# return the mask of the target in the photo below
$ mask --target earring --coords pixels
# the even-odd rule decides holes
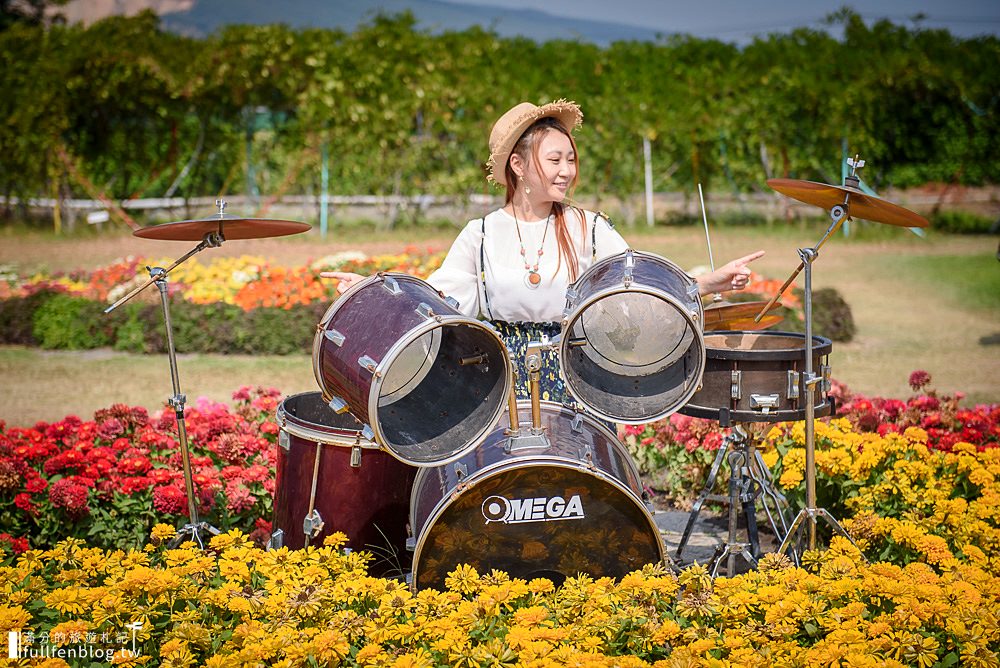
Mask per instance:
[[[524,191],[526,195],[528,195],[532,192],[525,181],[523,174],[520,178],[520,179],[524,187]]]

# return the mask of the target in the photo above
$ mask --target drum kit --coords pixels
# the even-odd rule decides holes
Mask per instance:
[[[644,425],[676,412],[712,420],[731,429],[713,464],[706,487],[695,503],[676,554],[679,559],[706,500],[729,503],[729,537],[713,557],[712,574],[724,563],[731,575],[740,556],[753,567],[759,554],[755,508],[760,501],[782,550],[797,560],[803,544],[797,533],[808,525],[808,548],[814,549],[818,519],[847,535],[829,512],[815,505],[814,418],[830,414],[830,340],[812,334],[811,294],[812,266],[822,245],[849,215],[906,226],[927,226],[922,217],[861,191],[855,170],[864,164],[857,159],[844,187],[778,178],[767,183],[791,198],[830,209],[833,223],[819,245],[798,251],[803,263],[771,302],[703,305],[696,281],[663,257],[632,250],[595,262],[568,288],[561,333],[529,344],[525,356],[526,379],[518,379],[508,349],[490,324],[461,315],[456,302],[415,277],[398,273],[379,273],[353,285],[332,304],[317,325],[311,359],[319,390],[286,397],[277,408],[278,440],[274,513],[269,548],[307,548],[337,530],[348,535],[347,548],[372,553],[372,574],[404,578],[416,589],[444,586],[446,575],[463,562],[481,570],[501,569],[518,578],[546,577],[557,583],[578,573],[618,578],[648,563],[673,564],[649,508],[636,464],[607,422]],[[195,540],[218,531],[198,519],[167,296],[168,272],[193,255],[231,240],[298,234],[310,226],[292,221],[232,218],[220,200],[218,213],[208,218],[147,227],[134,232],[142,238],[199,241],[197,246],[167,268],[149,268],[150,279],[107,309],[113,310],[153,283],[160,289],[173,391],[168,403],[176,413],[190,518],[174,541]],[[754,423],[806,420],[806,506],[791,522],[789,504],[774,485],[751,434]],[[782,318],[772,313],[782,293],[804,268],[806,334],[764,331]],[[544,350],[557,353],[571,405],[542,401],[538,390]],[[729,495],[711,494],[724,460],[730,468]],[[528,382],[530,400],[516,400],[517,382]],[[737,541],[740,511],[745,517],[747,542]]]

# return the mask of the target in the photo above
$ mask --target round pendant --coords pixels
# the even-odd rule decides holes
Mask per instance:
[[[534,289],[538,288],[541,282],[541,277],[536,271],[532,271],[528,270],[530,271],[525,275],[525,283],[528,288]]]

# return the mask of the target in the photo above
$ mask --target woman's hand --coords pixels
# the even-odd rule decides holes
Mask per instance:
[[[338,280],[337,290],[338,294],[342,294],[355,283],[365,279],[365,277],[355,273],[347,272],[326,271],[320,273],[320,277],[325,278],[332,278]]]
[[[763,256],[766,251],[760,250],[732,261],[713,272],[697,278],[700,294],[704,295],[733,290],[742,290],[746,288],[749,282],[749,278],[752,272],[748,265],[753,261]]]

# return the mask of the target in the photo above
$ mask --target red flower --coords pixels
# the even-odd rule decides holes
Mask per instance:
[[[98,437],[106,441],[110,441],[120,436],[126,432],[124,426],[118,418],[111,417],[101,422],[98,428]]]
[[[931,377],[928,372],[921,370],[917,370],[910,374],[908,382],[913,391],[919,391],[931,382]]]
[[[187,500],[184,491],[179,487],[173,484],[156,487],[153,492],[153,505],[155,509],[161,512],[169,514],[182,514],[186,515]]]
[[[118,471],[123,474],[129,476],[135,476],[144,474],[152,468],[152,464],[148,458],[143,456],[129,456],[121,459],[118,463]]]
[[[135,477],[126,477],[121,479],[118,485],[118,489],[122,494],[129,495],[146,490],[153,485],[153,481],[149,478],[145,476],[139,476]]]
[[[280,428],[275,422],[266,421],[260,425],[260,431],[265,434],[272,435],[277,434]]]
[[[87,502],[89,492],[88,487],[77,482],[72,478],[64,478],[54,483],[49,491],[49,499],[54,506],[63,509],[71,516],[78,517],[86,514],[90,511]]]
[[[27,493],[20,493],[14,496],[14,503],[16,507],[30,515],[34,516],[37,515],[38,510],[32,499],[31,495]]]
[[[42,477],[38,476],[39,477],[33,477],[27,480],[25,484],[25,491],[32,494],[39,493],[45,490],[49,483]]]
[[[30,547],[28,540],[25,538],[16,538],[6,533],[0,533],[0,543],[8,543],[14,554],[21,554],[28,551]]]

